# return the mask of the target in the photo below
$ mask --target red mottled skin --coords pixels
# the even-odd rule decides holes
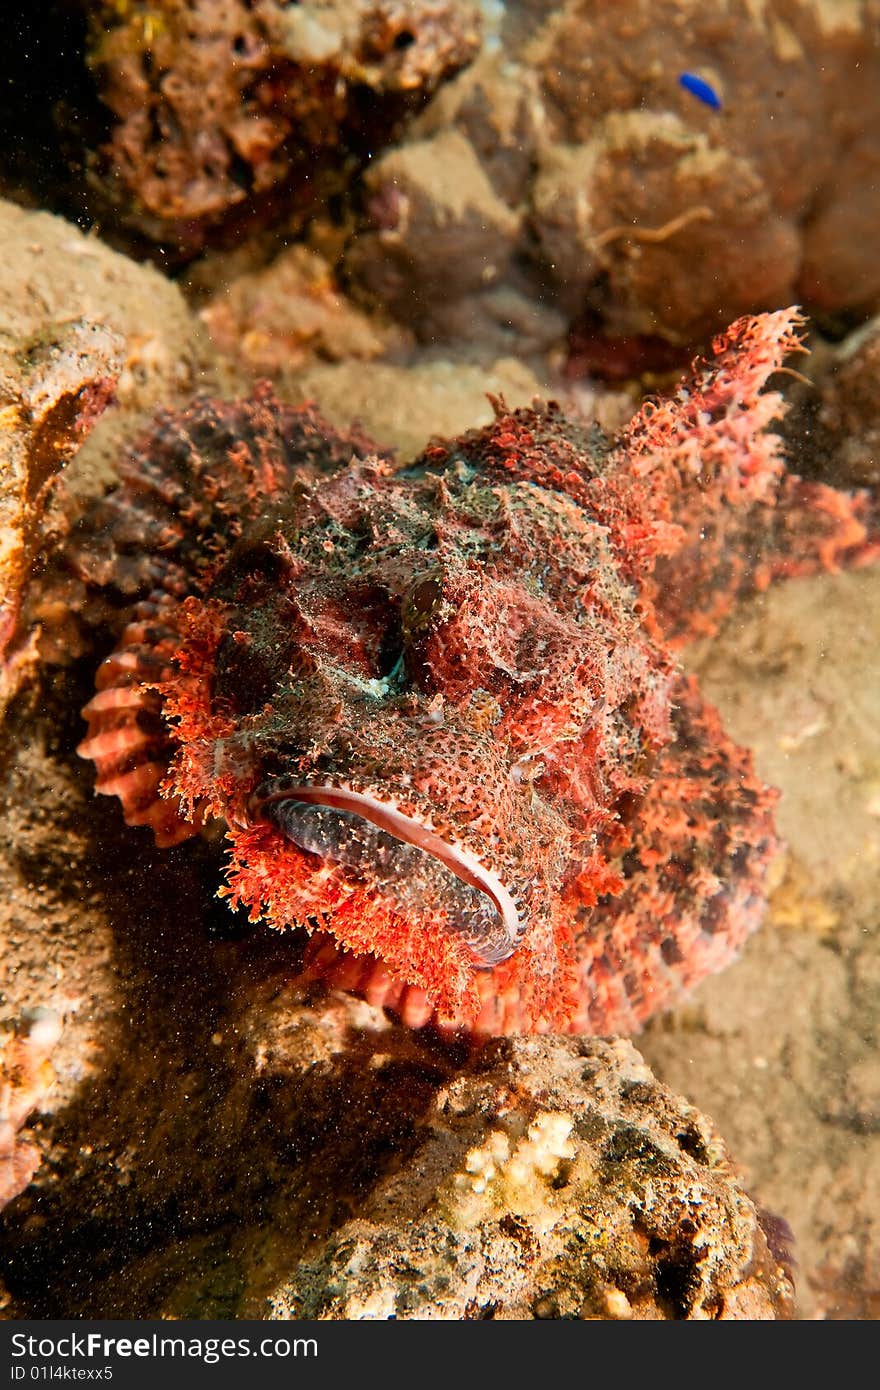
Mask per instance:
[[[338,435],[311,410],[281,406],[265,387],[249,402],[196,401],[182,414],[162,416],[69,549],[79,580],[126,595],[132,606],[116,648],[100,668],[82,753],[96,762],[98,791],[119,795],[127,822],[151,825],[160,846],[188,838],[210,817],[225,822],[230,849],[225,896],[276,927],[298,926],[310,934],[303,971],[393,1010],[407,1023],[482,1035],[513,1031],[630,1032],[732,958],[763,915],[766,868],[776,848],[773,791],[763,785],[673,655],[682,641],[715,629],[737,595],[776,578],[875,558],[867,494],[844,494],[786,473],[771,422],[784,407],[766,381],[798,345],[796,312],[739,320],[671,398],[646,403],[616,441],[548,406],[508,413],[499,403],[492,425],[432,448],[402,471],[358,437]]]

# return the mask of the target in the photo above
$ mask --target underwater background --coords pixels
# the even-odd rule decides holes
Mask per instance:
[[[0,1277],[3,1317],[875,1318],[880,1310],[880,912],[880,580],[874,503],[880,476],[880,8],[875,0],[300,0],[56,0],[10,9],[0,71],[0,586],[0,773],[5,811],[0,824]],[[761,871],[762,923],[718,974],[708,962],[680,1002],[643,1011],[621,1038],[529,1018],[495,1038],[437,1027],[430,1003],[370,991],[349,958],[323,965],[300,931],[277,932],[224,900],[224,824],[164,848],[123,820],[124,793],[97,797],[82,711],[134,601],[139,535],[117,542],[101,503],[125,458],[161,457],[153,416],[175,440],[196,392],[215,403],[253,396],[267,380],[285,407],[314,402],[346,457],[378,449],[392,471],[483,457],[460,442],[551,399],[600,459],[662,400],[683,402],[679,382],[734,321],[797,307],[807,352],[762,375],[744,346],[730,392],[752,424],[727,456],[745,477],[763,448],[806,482],[847,540],[790,583],[744,585],[720,620],[697,587],[677,596],[690,641],[676,654],[777,801],[778,851]],[[224,457],[266,459],[278,415],[245,427],[216,407]],[[774,525],[794,575],[821,549],[784,501]],[[204,430],[193,439],[221,500],[230,480]],[[767,379],[783,399],[766,435],[757,404]],[[143,555],[169,553],[174,526],[143,533]],[[708,410],[688,425],[696,458],[713,423]],[[183,535],[202,502],[174,494]],[[403,503],[380,538],[397,542]]]

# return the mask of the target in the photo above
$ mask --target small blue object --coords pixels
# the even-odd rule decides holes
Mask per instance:
[[[720,109],[722,104],[718,95],[710,84],[695,74],[685,72],[679,76],[679,85],[705,104],[714,109]]]

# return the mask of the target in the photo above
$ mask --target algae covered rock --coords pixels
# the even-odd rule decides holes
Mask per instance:
[[[0,651],[4,664],[0,682],[0,704],[6,704],[32,664],[34,635],[44,615],[32,612],[27,623],[19,617],[27,577],[51,535],[68,524],[52,507],[55,483],[63,470],[70,495],[97,490],[113,468],[118,450],[150,407],[189,394],[207,367],[207,352],[198,325],[176,287],[151,267],[139,266],[61,218],[0,202],[0,235],[4,248],[0,285]]]
[[[514,0],[502,9],[477,61],[440,92],[400,144],[369,166],[361,190],[363,222],[345,258],[353,287],[405,318],[418,303],[422,330],[452,336],[471,319],[473,338],[483,336],[496,282],[533,304],[552,342],[552,313],[561,311],[580,333],[590,323],[597,338],[693,345],[735,316],[798,299],[821,315],[876,312],[880,291],[876,254],[880,69],[876,48],[877,5],[834,6],[815,0],[751,4],[746,0],[630,0],[611,6],[571,0],[550,7]]]
[[[167,245],[171,254],[192,255],[220,231],[277,219],[280,212],[306,213],[346,185],[353,172],[421,106],[440,83],[474,57],[480,40],[476,7],[458,0],[379,3],[375,0],[314,0],[292,6],[277,0],[165,0],[160,6],[140,0],[128,5],[105,3],[90,7],[92,25],[89,61],[101,99],[110,114],[110,135],[93,157],[93,170],[106,201],[136,233]]]
[[[507,1039],[487,1047],[468,1069],[438,1091],[422,1126],[422,1142],[412,1156],[375,1188],[359,1213],[313,1251],[271,1301],[275,1316],[322,1318],[774,1318],[789,1315],[793,1289],[778,1242],[780,1223],[761,1215],[739,1185],[720,1137],[701,1113],[657,1082],[629,1041]]]

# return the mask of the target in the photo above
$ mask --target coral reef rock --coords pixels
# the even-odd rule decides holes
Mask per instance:
[[[112,115],[111,133],[93,167],[108,202],[131,228],[184,256],[195,254],[212,234],[245,221],[276,220],[286,208],[304,216],[346,181],[448,77],[474,57],[479,45],[478,8],[461,0],[316,0],[291,6],[279,0],[165,0],[159,5],[143,0],[123,6],[107,0],[91,8],[92,36],[89,59],[103,101]]]
[[[33,665],[35,632],[50,615],[37,604],[19,619],[23,595],[33,563],[67,525],[67,514],[82,494],[92,494],[115,473],[117,455],[146,413],[159,401],[182,400],[207,373],[209,352],[198,325],[176,287],[152,268],[139,266],[61,219],[0,202],[0,229],[5,252],[0,273],[0,312],[4,336],[0,349],[0,409],[3,423],[0,470],[0,703],[6,704]],[[65,506],[62,510],[56,483],[63,470]]]
[[[513,406],[526,406],[544,393],[544,383],[523,363],[513,358],[501,358],[487,365],[440,359],[417,361],[407,366],[381,361],[310,364],[292,379],[283,371],[278,374],[279,388],[288,397],[294,394],[318,401],[323,414],[339,429],[345,428],[353,418],[359,420],[372,436],[392,446],[401,460],[418,456],[434,438],[451,438],[467,429],[489,424],[493,414],[490,397],[502,397]]]
[[[816,422],[822,443],[826,439],[832,453],[831,476],[841,483],[880,487],[880,318],[875,317],[841,344],[835,353],[833,366],[820,382],[820,406]]]
[[[610,6],[571,0],[549,8],[515,0],[503,9],[478,61],[435,98],[401,145],[371,163],[362,188],[363,229],[354,237],[346,261],[353,291],[383,302],[406,321],[418,304],[425,332],[456,333],[463,322],[485,323],[496,282],[542,313],[555,306],[575,328],[595,320],[597,337],[698,343],[739,314],[801,300],[810,311],[869,313],[880,305],[880,272],[873,248],[880,211],[880,65],[877,0],[859,6],[829,5],[823,0],[627,0]],[[716,100],[700,100],[681,77],[700,78]]]
[[[366,315],[342,296],[328,263],[318,254],[299,244],[282,252],[269,266],[239,275],[200,309],[200,316],[219,352],[236,363],[242,376],[269,375],[274,380],[295,375],[312,362],[370,361],[394,352],[403,353],[409,345],[409,335],[401,328]]]
[[[182,860],[173,874],[175,911],[170,914],[168,884],[118,847],[106,850],[100,906],[115,923],[111,951],[113,1012],[103,1017],[103,1045],[83,1072],[83,1030],[95,1032],[95,1020],[67,1014],[79,1046],[56,1045],[58,1084],[38,1123],[19,1129],[18,1159],[49,1158],[0,1217],[0,1268],[14,1317],[280,1318],[321,1316],[786,1317],[793,1301],[786,1242],[749,1200],[711,1122],[657,1081],[626,1041],[511,1039],[470,1052],[389,1022],[382,1012],[346,994],[309,994],[292,982],[285,938],[258,932],[233,942],[206,941],[209,898]],[[64,964],[63,945],[82,944],[85,921],[56,913],[42,937],[44,956]],[[100,1010],[103,961],[92,961],[96,1005]]]
[[[57,476],[108,403],[122,366],[122,340],[98,323],[77,319],[41,323],[28,338],[9,337],[0,348],[0,589],[0,709],[10,698],[28,665],[30,644],[27,640],[16,650],[15,639],[23,589],[44,535],[45,510],[49,494]]]
[[[19,1133],[32,1111],[45,1099],[54,1082],[54,1074],[49,1057],[60,1035],[61,1027],[59,1016],[51,1009],[39,1008],[25,1013],[16,1027],[0,1039],[0,1210],[29,1184],[42,1159],[39,1149]]]
[[[376,1185],[357,1214],[302,1260],[293,1278],[269,1298],[273,1316],[320,1318],[603,1318],[776,1318],[790,1315],[793,1290],[785,1251],[778,1248],[779,1223],[763,1219],[737,1182],[722,1141],[704,1116],[658,1083],[627,1041],[510,1040],[488,1046],[470,1067],[438,1092],[419,1129],[419,1144],[406,1162]]]
[[[121,339],[122,362],[115,369],[114,408],[106,412],[67,471],[67,481],[81,475],[83,491],[93,490],[112,477],[120,449],[144,416],[158,404],[182,400],[209,377],[210,355],[204,334],[176,286],[152,267],[141,266],[57,216],[26,211],[10,203],[0,202],[0,233],[4,250],[0,279],[0,308],[4,329],[4,352],[24,361],[32,345],[44,343],[52,356],[52,334],[61,328],[70,336],[79,322]],[[85,328],[69,342],[84,370],[100,375],[105,341],[97,330]],[[87,358],[95,349],[95,362],[90,368]],[[48,370],[49,362],[41,369],[36,362],[29,370]]]

